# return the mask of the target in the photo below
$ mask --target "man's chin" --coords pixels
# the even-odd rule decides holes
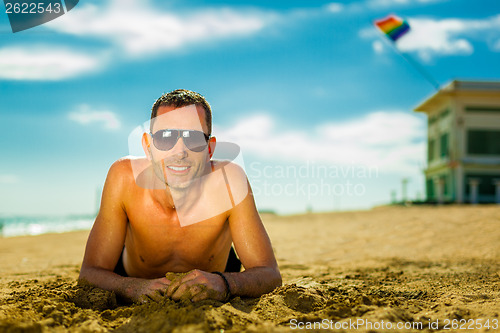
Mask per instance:
[[[169,183],[165,184],[172,190],[183,191],[188,189],[190,185],[188,184],[179,184],[175,183],[173,184]]]
[[[181,180],[175,180],[169,181],[167,177],[167,183],[166,183],[169,188],[175,190],[186,190],[190,188],[193,184],[193,179],[180,181]]]

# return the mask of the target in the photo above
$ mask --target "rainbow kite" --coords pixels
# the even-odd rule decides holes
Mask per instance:
[[[409,24],[404,20],[394,15],[390,15],[385,18],[380,20],[375,21],[375,25],[389,38],[394,42],[408,32],[410,28]]]

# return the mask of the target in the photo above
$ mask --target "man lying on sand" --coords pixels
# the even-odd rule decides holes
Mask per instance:
[[[142,144],[147,158],[122,158],[111,165],[103,190],[101,207],[88,239],[79,279],[106,290],[114,291],[119,296],[132,301],[159,300],[166,296],[176,300],[181,298],[196,301],[207,299],[226,301],[232,296],[258,297],[281,285],[281,277],[267,233],[257,212],[252,193],[243,170],[237,164],[211,160],[216,144],[216,138],[211,136],[211,107],[202,95],[188,90],[176,90],[160,97],[152,107],[150,133],[143,133]],[[171,277],[171,273],[188,273],[176,279]],[[233,252],[232,243],[242,263]],[[240,272],[241,263],[246,270]]]

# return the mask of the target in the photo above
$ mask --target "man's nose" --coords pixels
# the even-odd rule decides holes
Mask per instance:
[[[187,157],[187,152],[188,148],[186,147],[182,138],[183,137],[179,137],[176,143],[172,149],[171,150],[172,155],[185,157],[186,155]]]

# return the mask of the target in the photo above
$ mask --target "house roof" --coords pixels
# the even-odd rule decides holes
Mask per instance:
[[[483,95],[500,94],[500,81],[469,81],[453,80],[453,81],[444,86],[439,90],[415,107],[413,111],[427,113],[435,109],[439,105],[441,104],[451,96],[455,96],[464,94]]]

